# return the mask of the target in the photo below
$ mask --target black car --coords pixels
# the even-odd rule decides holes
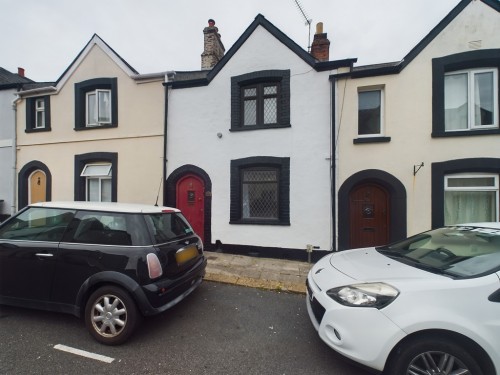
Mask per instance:
[[[114,345],[121,344],[130,336],[141,317],[161,313],[181,301],[199,286],[205,274],[206,262],[202,242],[179,210],[172,208],[131,204],[84,202],[44,202],[30,205],[0,225],[0,304],[40,309],[68,313],[85,318],[86,325],[94,338],[103,344]]]

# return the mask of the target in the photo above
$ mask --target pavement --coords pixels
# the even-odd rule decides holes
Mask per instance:
[[[306,294],[306,289],[305,284],[308,273],[313,263],[290,260],[265,258],[206,251],[207,263],[205,280],[264,289]]]

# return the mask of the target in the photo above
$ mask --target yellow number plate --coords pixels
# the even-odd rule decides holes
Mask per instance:
[[[196,247],[195,246],[192,246],[185,248],[178,251],[175,256],[176,258],[177,263],[180,264],[184,263],[198,256],[198,251]]]

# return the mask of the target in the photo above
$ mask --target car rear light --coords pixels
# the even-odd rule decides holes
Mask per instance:
[[[161,276],[163,272],[162,269],[161,264],[156,254],[150,252],[147,256],[147,261],[149,276],[152,280]]]

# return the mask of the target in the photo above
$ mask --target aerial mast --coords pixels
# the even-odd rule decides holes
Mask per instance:
[[[309,32],[308,37],[308,44],[307,48],[308,52],[309,53],[311,49],[311,29],[312,19],[308,17],[307,13],[302,5],[299,0],[294,0],[294,2],[297,8],[305,21],[305,25],[309,26],[308,27]]]

